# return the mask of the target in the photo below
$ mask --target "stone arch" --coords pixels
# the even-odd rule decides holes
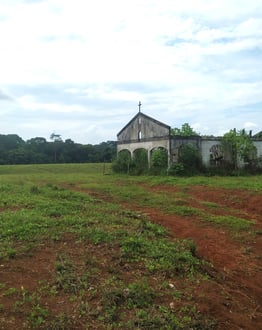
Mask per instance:
[[[141,148],[136,148],[133,152],[133,160],[136,157],[143,156],[141,157],[145,156],[145,157],[148,162],[148,160],[147,156],[148,152],[146,148],[139,147]]]
[[[163,146],[156,146],[149,150],[149,160],[150,168],[153,165],[152,162],[153,155],[155,151],[161,151],[163,154],[161,158],[161,163],[163,160],[164,164],[161,164],[161,166],[168,167],[169,165],[169,153],[167,148]],[[160,167],[160,163],[159,165]]]
[[[143,139],[143,135],[142,137],[142,141],[131,141],[124,143],[118,143],[117,148],[118,155],[120,151],[126,149],[130,151],[133,160],[133,155],[136,149],[141,149],[141,148],[147,151],[148,168],[149,166],[150,168],[151,151],[152,149],[159,148],[163,148],[167,150],[168,154],[168,166],[170,166],[170,141],[169,137],[165,137],[157,139]]]
[[[148,157],[148,153],[147,149],[143,148],[138,148],[133,151],[133,163],[138,173],[140,173],[140,174],[146,171],[148,171],[147,170],[149,166]]]
[[[191,148],[195,148],[195,146],[191,143],[190,142],[188,143],[183,142],[181,143],[177,146],[176,152],[177,154],[177,161],[179,161],[182,153],[183,152],[182,150],[187,147],[187,146]]]
[[[223,148],[221,144],[216,144],[212,145],[209,151],[210,153],[210,165],[213,166],[221,166],[223,164],[224,160],[224,152]]]
[[[130,150],[122,148],[117,154],[117,160],[114,165],[116,171],[119,172],[125,173],[129,173],[130,167],[132,164],[132,155]]]
[[[128,168],[132,161],[132,152],[128,149],[123,149],[119,151],[117,157],[119,159],[121,159],[121,161],[124,165],[124,162]]]
[[[122,155],[126,154],[126,157],[130,157],[130,160],[132,158],[132,154],[130,150],[128,149],[123,149],[118,152],[118,156],[122,156]]]

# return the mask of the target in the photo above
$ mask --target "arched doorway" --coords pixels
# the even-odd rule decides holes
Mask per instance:
[[[146,149],[144,148],[137,148],[139,149],[135,149],[133,153],[133,157],[132,161],[133,161],[134,170],[135,174],[142,174],[148,171],[148,153]]]
[[[166,172],[166,171],[168,167],[168,151],[166,148],[162,147],[157,147],[150,150],[150,165],[151,171],[153,171],[155,173],[161,173]]]
[[[131,164],[132,162],[132,157],[131,152],[127,149],[122,149],[124,150],[120,150],[117,155],[117,159],[114,163],[113,165],[113,169],[117,172],[124,173],[129,173]]]

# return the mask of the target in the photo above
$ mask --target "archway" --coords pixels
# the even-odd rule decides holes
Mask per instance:
[[[134,169],[132,170],[136,173],[134,174],[142,174],[148,171],[148,153],[146,149],[144,148],[137,148],[139,149],[135,149],[133,153],[133,163]]]
[[[156,173],[161,173],[166,171],[168,167],[168,151],[166,148],[162,147],[157,147],[150,150],[150,165],[151,171],[155,172]]]
[[[131,152],[127,149],[123,149],[118,152],[116,161],[114,163],[112,166],[114,171],[122,173],[129,173],[131,164],[132,162],[132,157]]]
[[[182,164],[184,169],[185,173],[189,174],[198,173],[202,168],[202,156],[199,149],[194,145],[191,143],[184,143],[186,144],[182,144],[179,146],[178,155],[178,162]]]

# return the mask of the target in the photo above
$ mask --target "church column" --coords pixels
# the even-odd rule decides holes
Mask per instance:
[[[149,149],[147,150],[148,156],[148,167],[150,170],[151,166],[151,150]]]

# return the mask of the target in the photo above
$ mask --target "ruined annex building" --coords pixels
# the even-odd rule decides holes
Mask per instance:
[[[225,155],[221,145],[222,137],[185,136],[177,136],[171,135],[171,127],[141,112],[140,109],[141,103],[139,103],[139,111],[121,130],[117,135],[117,153],[127,149],[130,153],[132,158],[136,150],[143,149],[147,151],[149,167],[150,166],[152,153],[154,149],[163,148],[167,151],[168,157],[168,165],[170,166],[178,160],[179,150],[182,145],[186,144],[190,144],[199,150],[202,157],[203,166],[222,166],[225,161],[231,161],[231,155]],[[253,137],[252,139],[257,151],[257,157],[262,157],[262,138],[257,138]],[[239,164],[243,166],[245,163]]]

